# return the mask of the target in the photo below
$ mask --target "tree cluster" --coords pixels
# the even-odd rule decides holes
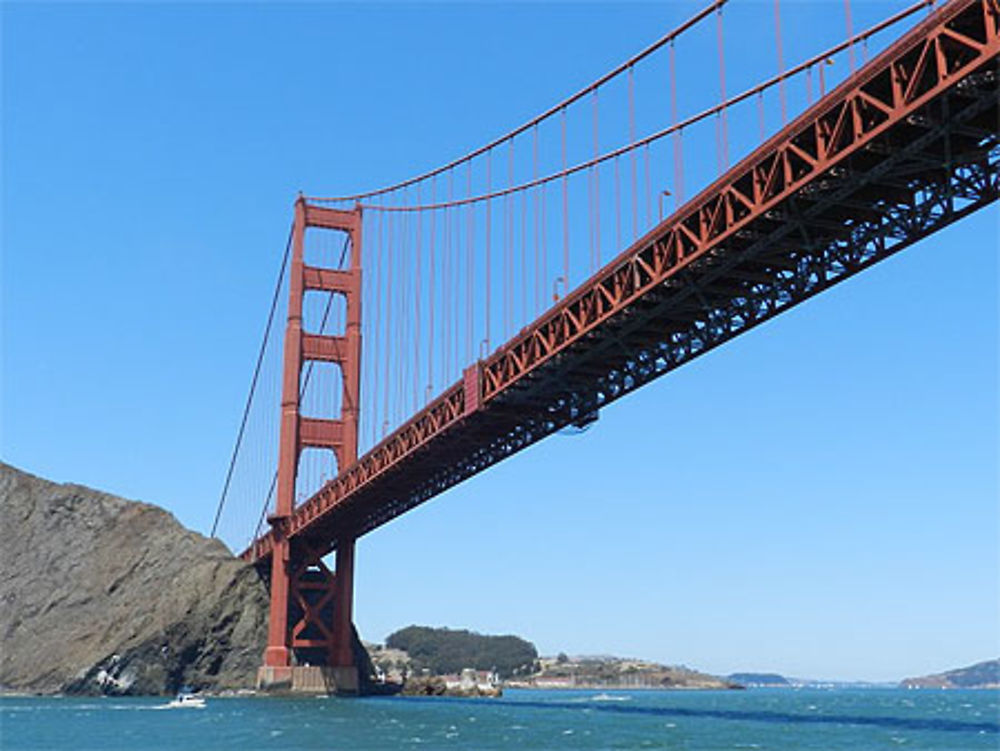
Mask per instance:
[[[514,635],[496,636],[483,635],[465,630],[410,626],[390,634],[385,643],[388,647],[406,651],[417,669],[425,668],[437,675],[456,673],[466,668],[481,670],[495,670],[501,678],[529,674],[536,671],[538,654],[533,644]]]

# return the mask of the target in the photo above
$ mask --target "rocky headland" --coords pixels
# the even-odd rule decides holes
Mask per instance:
[[[266,639],[267,591],[256,570],[235,558],[222,543],[185,529],[165,510],[77,485],[53,483],[0,462],[0,640],[0,689],[8,692],[161,694],[175,692],[182,684],[215,691],[253,687]]]
[[[945,689],[968,688],[1000,688],[1000,659],[993,659],[962,668],[926,676],[904,679],[900,684],[900,688],[930,688]]]
[[[543,688],[634,689],[742,689],[741,685],[727,679],[697,671],[685,666],[666,665],[646,660],[608,656],[568,656],[562,653],[554,657],[543,657],[539,660],[537,673],[507,683],[510,687]]]

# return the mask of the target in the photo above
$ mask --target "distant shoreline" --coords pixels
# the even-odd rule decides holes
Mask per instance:
[[[581,691],[719,691],[745,690],[746,687],[737,685],[721,686],[659,686],[655,685],[599,684],[551,685],[534,685],[522,682],[505,682],[502,687],[506,690]]]

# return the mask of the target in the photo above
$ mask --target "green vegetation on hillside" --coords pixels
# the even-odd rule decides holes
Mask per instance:
[[[387,647],[406,651],[417,669],[425,668],[437,675],[456,673],[465,668],[473,668],[479,670],[495,670],[501,678],[528,674],[535,671],[538,654],[534,644],[515,636],[488,636],[464,630],[410,626],[393,633],[386,640]]]

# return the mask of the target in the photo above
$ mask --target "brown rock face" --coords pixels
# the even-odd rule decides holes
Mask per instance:
[[[268,592],[255,569],[234,558],[223,544],[185,529],[165,510],[79,486],[55,484],[0,463],[0,687],[11,691],[156,694],[174,692],[182,685],[211,689],[252,687],[266,640]]]

